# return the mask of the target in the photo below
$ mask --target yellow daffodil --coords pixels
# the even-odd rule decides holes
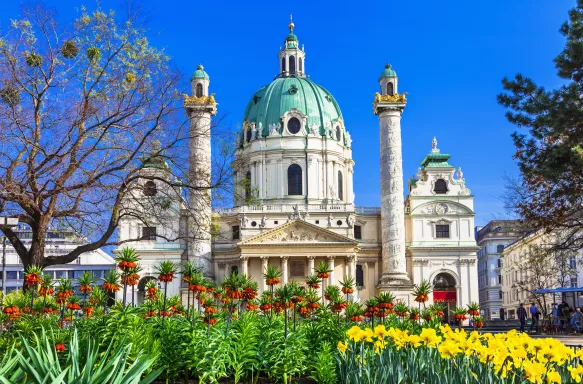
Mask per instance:
[[[343,341],[338,341],[337,348],[341,353],[345,353],[348,348],[348,344],[346,343],[341,342]]]
[[[549,371],[546,376],[546,382],[550,384],[553,383],[561,383],[561,377],[559,373],[555,371]]]
[[[571,377],[576,383],[580,383],[582,379],[581,375],[583,374],[583,365],[581,364],[580,364],[576,367],[570,366],[567,368],[571,375]]]
[[[374,335],[378,338],[382,339],[386,338],[389,334],[384,325],[382,323],[381,325],[377,325],[374,330]]]
[[[363,335],[362,331],[360,327],[355,325],[347,331],[347,335],[349,339],[355,342],[359,342],[363,339]]]

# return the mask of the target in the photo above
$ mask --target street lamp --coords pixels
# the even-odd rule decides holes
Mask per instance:
[[[3,297],[6,293],[6,240],[7,240],[3,230],[2,255],[2,276],[1,280],[2,286],[2,291]],[[0,217],[0,226],[4,227],[8,226],[15,227],[18,223],[18,218],[4,217]]]

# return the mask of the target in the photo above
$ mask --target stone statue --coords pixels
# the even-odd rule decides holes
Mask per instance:
[[[260,222],[259,227],[261,228],[265,228],[266,224],[266,215],[263,215]]]
[[[457,177],[459,180],[463,180],[463,173],[461,167],[458,167],[457,173]]]
[[[249,220],[244,213],[241,218],[241,228],[246,228],[247,224],[249,221]]]
[[[259,122],[258,127],[257,138],[260,139],[262,138],[263,131],[262,122]]]
[[[354,224],[355,220],[354,216],[350,214],[348,215],[347,216],[346,221],[349,228],[352,228]]]
[[[330,197],[333,199],[335,199],[336,195],[336,193],[334,185],[329,185],[329,189]]]
[[[252,128],[252,135],[251,140],[255,140],[257,137],[257,129],[255,125],[253,123]]]
[[[334,218],[331,213],[330,213],[327,218],[327,222],[328,226],[332,226],[332,222]]]
[[[290,220],[293,220],[301,218],[299,210],[298,204],[296,204],[292,207],[293,211],[292,213],[289,217]]]
[[[309,126],[309,134],[313,136],[317,136],[317,124],[314,123]]]
[[[435,150],[437,149],[437,140],[435,136],[432,140],[432,149]]]
[[[422,180],[423,176],[423,171],[421,167],[418,167],[418,170],[416,176],[418,180]]]
[[[274,124],[269,124],[269,131],[268,136],[274,136],[276,131],[276,125]]]
[[[345,136],[348,147],[349,146],[351,145],[352,141],[351,137],[348,131],[346,131]]]

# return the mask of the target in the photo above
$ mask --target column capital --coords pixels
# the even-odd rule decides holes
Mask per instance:
[[[217,267],[220,268],[224,268],[226,267],[226,263],[224,262],[219,262],[218,264],[217,262]]]
[[[283,261],[287,261],[289,258],[289,256],[280,256],[280,259]]]
[[[267,262],[269,260],[269,256],[260,256],[260,257],[262,261],[263,262]]]
[[[313,260],[311,261],[315,260],[316,257],[311,255],[307,256],[308,261],[309,260]]]
[[[240,256],[240,260],[245,262],[248,261],[249,257],[247,256]]]
[[[335,261],[333,260],[337,257],[334,255],[328,255],[327,258],[328,260]]]
[[[347,255],[346,257],[347,261],[351,262],[356,261],[356,255]]]

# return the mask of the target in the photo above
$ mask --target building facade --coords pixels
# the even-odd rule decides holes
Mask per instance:
[[[476,233],[476,240],[479,248],[478,255],[478,275],[479,301],[481,309],[486,319],[502,319],[503,312],[500,311],[503,304],[502,279],[503,281],[502,266],[502,253],[507,246],[515,241],[523,235],[523,233],[518,220],[493,220],[483,227],[478,229]]]
[[[381,74],[372,112],[379,116],[380,146],[381,208],[355,206],[353,144],[348,125],[344,120],[339,104],[331,93],[308,77],[304,51],[290,22],[290,30],[278,55],[279,72],[275,79],[252,94],[243,115],[243,123],[236,140],[238,165],[235,181],[234,207],[213,210],[200,210],[194,220],[205,223],[210,216],[215,233],[211,237],[200,233],[187,243],[165,241],[155,236],[129,244],[153,260],[193,261],[218,282],[233,272],[243,273],[258,281],[260,290],[267,289],[261,275],[270,264],[282,269],[282,283],[294,280],[303,283],[320,262],[327,262],[333,271],[324,286],[349,278],[355,279],[358,287],[353,299],[366,299],[387,290],[410,303],[412,286],[424,279],[435,284],[436,300],[462,306],[478,299],[476,260],[477,247],[473,234],[474,219],[473,198],[461,172],[448,163],[450,155],[441,153],[434,138],[429,153],[421,163],[417,177],[409,182],[408,196],[404,197],[401,136],[401,115],[407,104],[405,93],[399,93],[397,73],[388,64]],[[209,89],[209,76],[200,65],[192,78],[192,96],[185,96],[185,108],[191,120],[191,127],[199,133],[209,129],[209,121],[216,112],[216,102]],[[208,196],[193,195],[188,202],[177,197],[172,227],[179,232],[188,231],[188,221],[181,212],[180,204],[190,207],[208,207]],[[210,153],[209,141],[197,140],[191,146],[191,174],[206,176],[202,152]],[[120,227],[120,240],[128,239],[143,229],[137,220],[126,219]],[[161,177],[173,177],[163,166],[151,168]],[[153,223],[148,233],[163,233],[164,223]],[[145,279],[155,278],[146,268]]]
[[[115,269],[115,264],[113,258],[101,249],[96,251],[88,252],[82,254],[72,263],[47,267],[44,271],[45,274],[50,274],[54,279],[67,278],[74,280],[80,277],[84,271],[90,271],[93,275],[98,283],[110,270]],[[87,243],[86,239],[77,237],[72,231],[52,229],[47,234],[45,253],[46,256],[57,256],[66,254],[81,245]],[[23,287],[24,277],[24,269],[16,252],[9,242],[7,242],[6,249],[6,293]],[[26,247],[30,246],[32,236],[32,232],[24,225],[20,224],[16,232],[19,238]],[[73,283],[75,287],[75,281]]]
[[[535,301],[539,307],[544,306],[543,310],[550,314],[552,304],[565,301],[572,307],[582,307],[583,301],[582,292],[573,292],[558,294],[537,294],[535,290],[542,289],[567,288],[579,288],[583,282],[583,271],[580,267],[582,256],[582,251],[556,251],[543,253],[554,245],[557,240],[557,233],[548,233],[543,230],[536,230],[528,233],[505,248],[502,255],[502,310],[509,319],[516,319],[516,310],[520,303],[530,304]]]

